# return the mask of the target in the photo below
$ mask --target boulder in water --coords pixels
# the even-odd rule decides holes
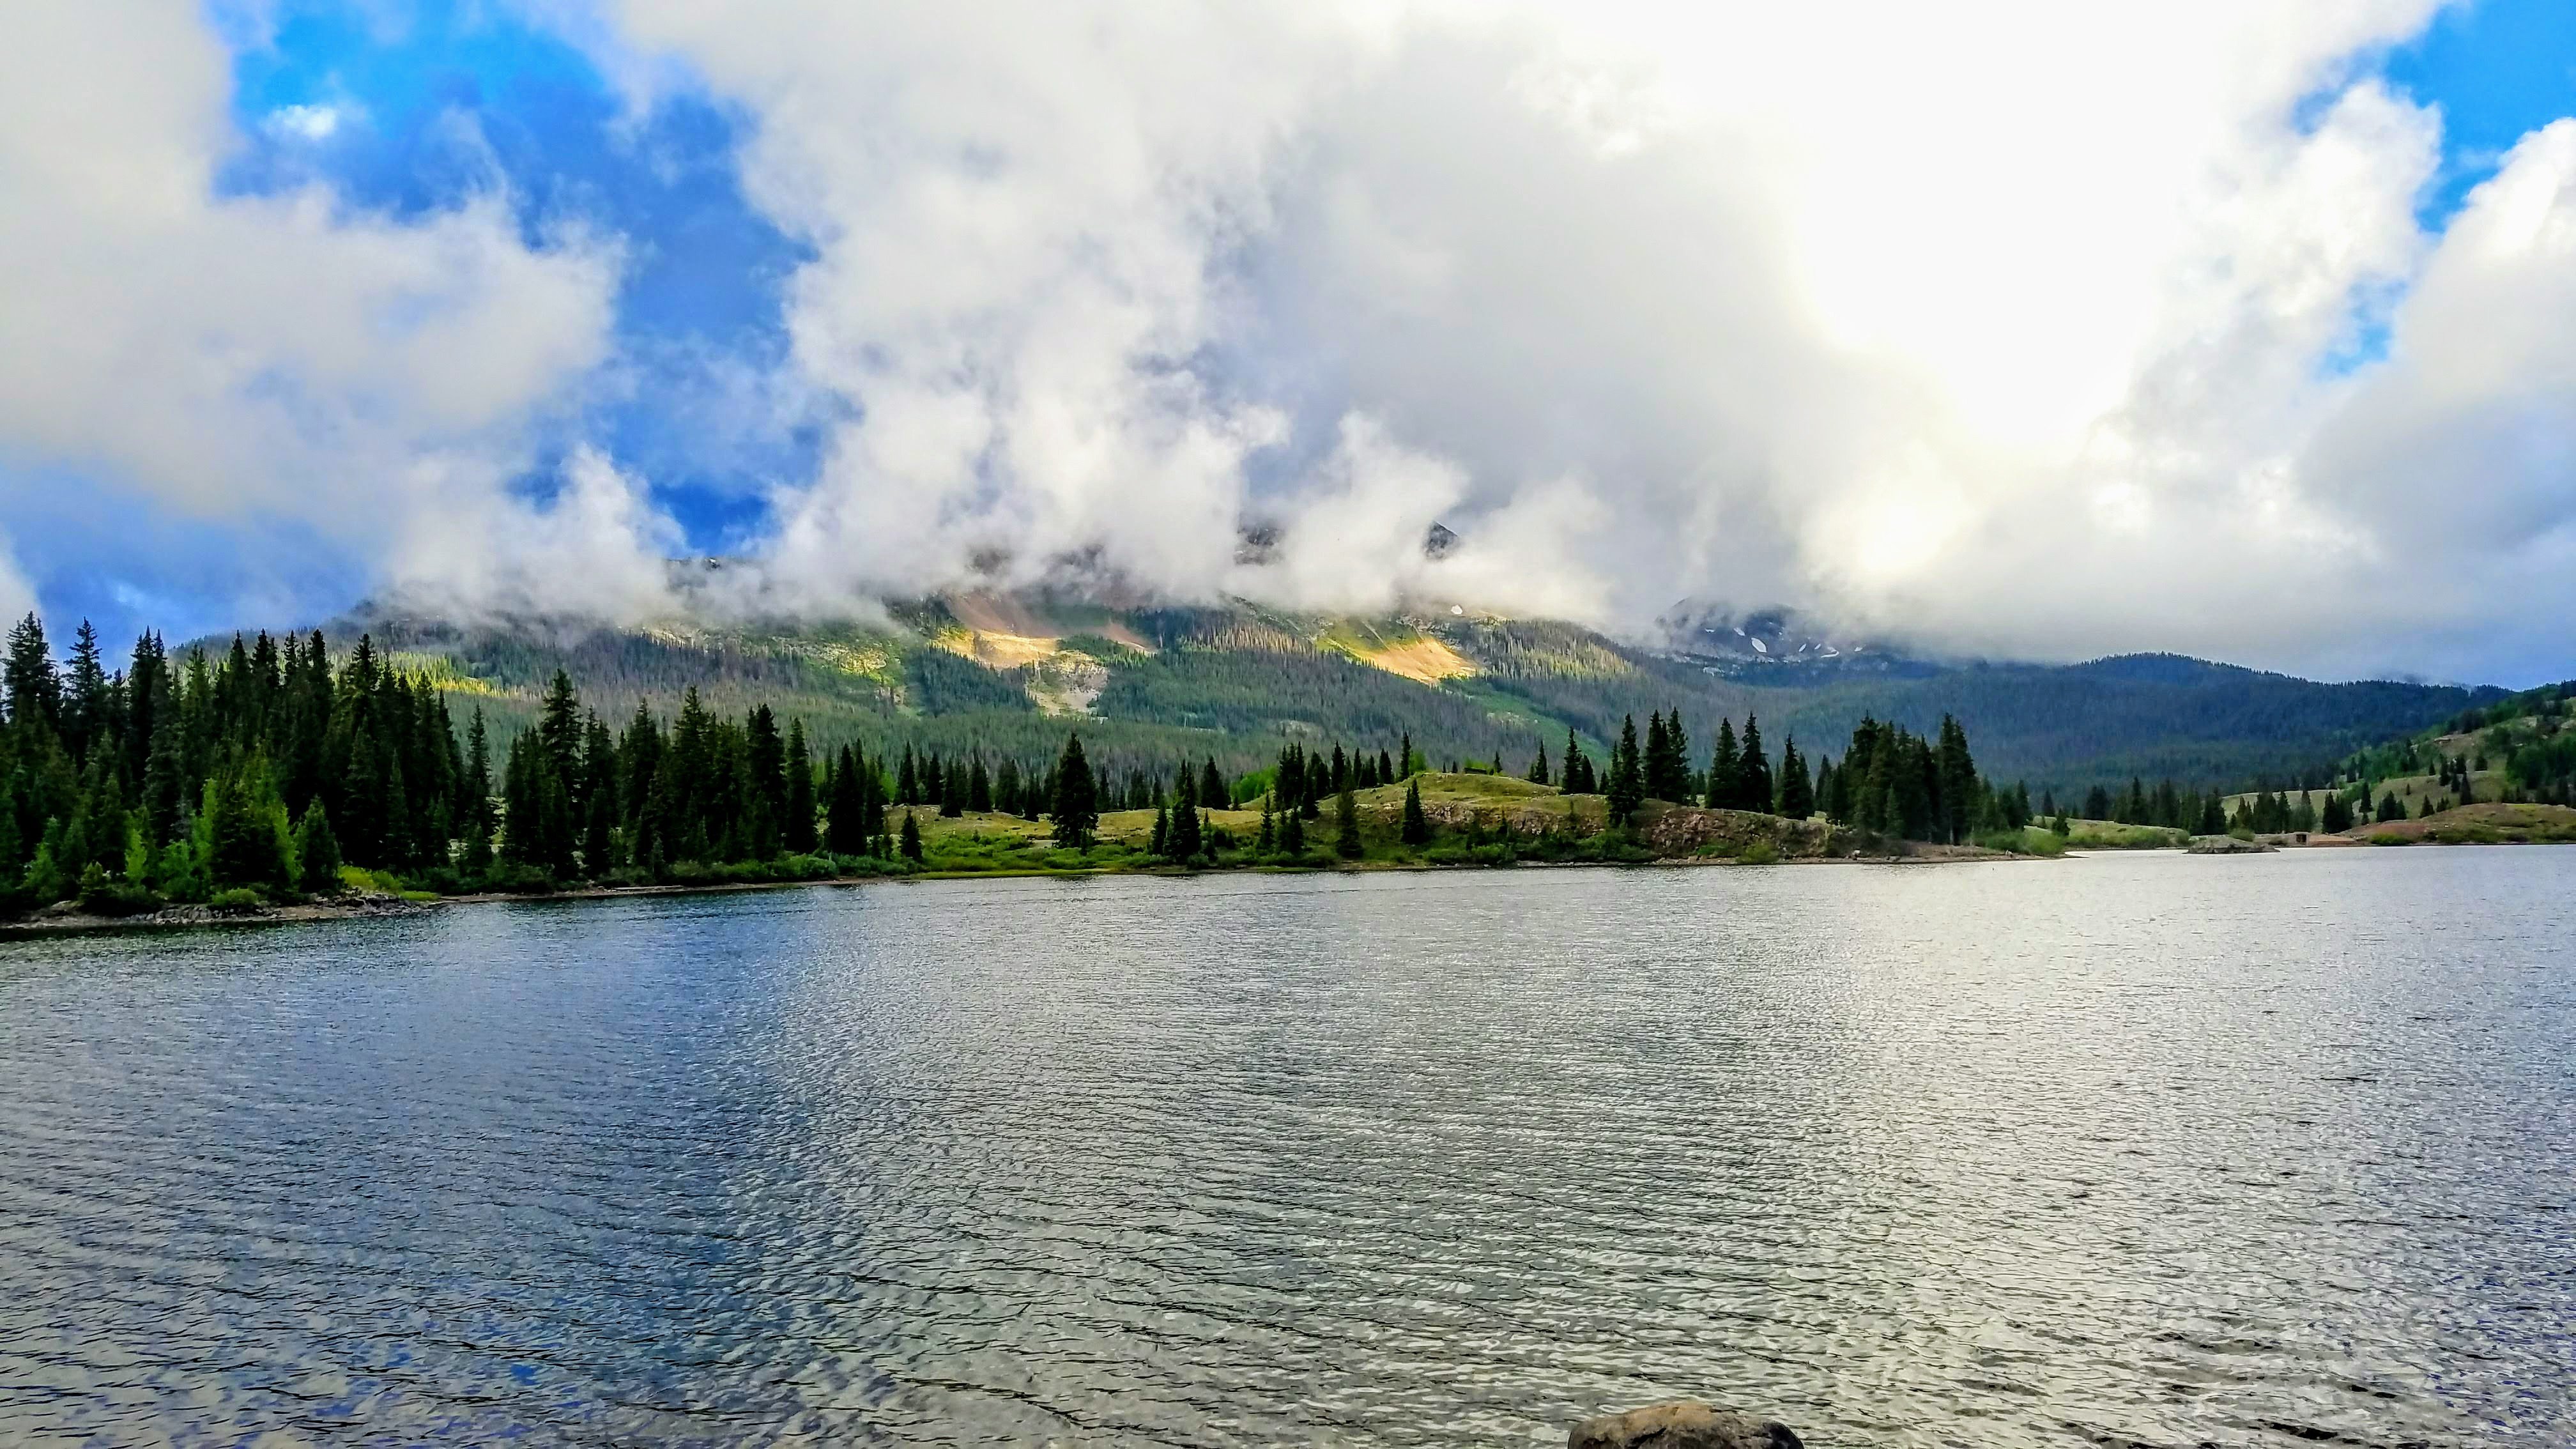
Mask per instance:
[[[1800,1437],[1785,1425],[1694,1400],[1675,1400],[1581,1421],[1570,1433],[1567,1449],[1804,1449]]]

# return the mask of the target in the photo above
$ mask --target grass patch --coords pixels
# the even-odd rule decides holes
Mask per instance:
[[[2073,819],[2062,846],[2074,849],[2115,850],[2180,848],[2189,842],[2187,832],[2163,827],[2131,825],[2105,820]]]

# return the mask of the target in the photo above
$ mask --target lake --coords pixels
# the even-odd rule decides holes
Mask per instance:
[[[1559,1444],[1574,1418],[1683,1394],[1777,1414],[1819,1445],[2535,1444],[2576,1434],[2576,849],[2536,847],[2108,857],[2039,863],[942,882],[693,897],[455,906],[416,918],[0,944],[0,1440],[102,1443],[564,1443]]]

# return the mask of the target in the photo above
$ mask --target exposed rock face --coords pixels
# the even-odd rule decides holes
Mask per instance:
[[[1800,1437],[1785,1425],[1693,1400],[1676,1400],[1582,1421],[1570,1432],[1567,1449],[1804,1449]]]
[[[2278,850],[2277,846],[2256,841],[2245,841],[2226,835],[2199,835],[2191,838],[2187,847],[2188,853],[2209,854],[2263,853]]]
[[[1834,853],[1835,829],[1820,821],[1787,819],[1749,812],[1678,806],[1650,808],[1640,832],[1646,844],[1661,856],[1704,854],[1735,856],[1756,843],[1767,845],[1782,858],[1808,858]]]

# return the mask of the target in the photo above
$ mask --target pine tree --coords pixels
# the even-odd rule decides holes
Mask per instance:
[[[5,665],[0,665],[0,688],[5,690],[9,721],[22,741],[38,734],[58,734],[61,684],[41,620],[31,611],[10,631]]]
[[[991,812],[995,807],[991,779],[979,749],[971,755],[965,805],[968,811],[979,814]]]
[[[1739,792],[1741,782],[1737,741],[1731,720],[1723,718],[1713,750],[1709,772],[1708,807],[1715,809],[1740,809]]]
[[[813,761],[801,718],[791,718],[785,748],[786,795],[782,834],[784,848],[793,855],[811,855],[818,847],[817,812]]]
[[[1546,785],[1551,784],[1547,755],[1542,741],[1538,746],[1526,776],[1531,783]]]
[[[1087,851],[1093,840],[1098,825],[1097,786],[1077,735],[1070,734],[1056,767],[1057,783],[1052,809],[1054,837],[1059,844]]]
[[[1277,826],[1270,798],[1264,796],[1257,845],[1258,853],[1265,856],[1273,853],[1277,846]]]
[[[1337,793],[1336,808],[1336,853],[1346,859],[1357,859],[1362,853],[1363,847],[1357,813],[1355,795],[1347,785]]]
[[[1777,813],[1792,820],[1805,820],[1815,812],[1816,796],[1804,762],[1795,746],[1794,735],[1784,740],[1777,791]]]
[[[1419,846],[1427,844],[1430,838],[1430,827],[1423,809],[1417,781],[1409,782],[1404,802],[1401,838],[1406,845]]]
[[[1765,755],[1757,719],[1749,713],[1738,753],[1736,794],[1740,809],[1755,812],[1767,812],[1775,807],[1775,789],[1771,769]]]
[[[1637,732],[1632,715],[1623,719],[1621,737],[1613,753],[1607,786],[1609,818],[1614,827],[1624,825],[1645,799],[1642,761]]]
[[[1642,766],[1643,791],[1648,797],[1671,800],[1680,793],[1670,785],[1670,776],[1675,773],[1670,757],[1670,742],[1661,711],[1650,712],[1650,720],[1644,739]]]
[[[1302,814],[1299,810],[1292,808],[1282,811],[1279,827],[1279,850],[1281,854],[1292,859],[1302,857],[1305,851],[1305,834]]]
[[[923,842],[914,812],[909,808],[903,812],[899,849],[902,858],[917,863],[924,859]]]
[[[66,752],[76,761],[87,761],[93,742],[104,739],[111,726],[109,681],[95,631],[89,620],[83,619],[78,627],[62,689],[62,738]]]
[[[1211,756],[1204,764],[1199,785],[1199,798],[1204,808],[1213,810],[1227,808],[1231,803],[1230,795],[1214,760]]]
[[[1410,778],[1421,770],[1421,763],[1407,731],[1401,735],[1399,753],[1399,778]]]
[[[1964,731],[1952,716],[1945,714],[1939,731],[1936,770],[1936,835],[1953,844],[1967,840],[1971,827],[1971,808],[1977,785],[1977,776]]]
[[[1171,819],[1169,808],[1158,805],[1148,840],[1148,853],[1159,858],[1170,855]]]
[[[1203,852],[1205,845],[1198,808],[1189,794],[1185,794],[1172,809],[1168,837],[1170,857],[1185,863],[1195,859]]]
[[[338,845],[320,800],[308,804],[297,830],[294,843],[298,869],[298,889],[307,894],[333,894],[343,889],[339,871],[342,863]]]

